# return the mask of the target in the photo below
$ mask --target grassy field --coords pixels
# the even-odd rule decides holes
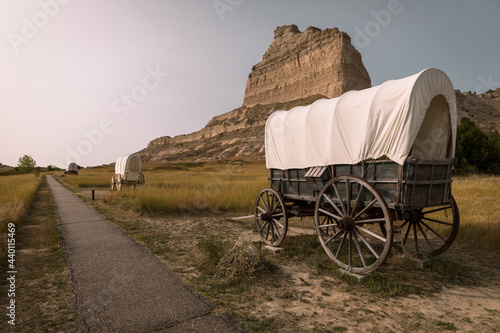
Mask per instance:
[[[262,258],[253,269],[257,272],[234,279],[219,272],[220,262],[235,260],[227,256],[236,240],[260,248],[260,242],[251,219],[240,221],[227,220],[233,213],[251,215],[257,193],[269,183],[267,170],[262,162],[233,160],[221,162],[191,163],[144,163],[146,186],[111,193],[109,184],[114,171],[111,167],[82,169],[78,176],[53,175],[161,259],[188,283],[216,303],[222,311],[233,316],[249,331],[258,332],[303,330],[309,332],[347,331],[353,328],[359,331],[420,331],[439,332],[444,329],[470,331],[491,331],[499,322],[498,309],[478,292],[477,304],[462,307],[458,303],[463,296],[458,292],[454,310],[429,313],[424,310],[433,306],[442,290],[468,288],[500,288],[496,279],[498,268],[498,244],[500,217],[497,211],[500,195],[500,177],[480,176],[454,178],[453,191],[460,211],[461,225],[457,240],[450,249],[423,268],[410,259],[394,255],[382,267],[361,283],[342,276],[325,254],[312,228],[308,229],[297,219],[293,219],[282,253],[262,253]],[[59,328],[73,325],[74,317],[66,310],[67,284],[62,278],[66,275],[57,233],[47,232],[47,245],[40,249],[40,229],[29,226],[18,236],[26,242],[20,245],[30,251],[21,251],[26,257],[24,265],[41,265],[28,270],[35,273],[29,283],[42,282],[25,287],[33,297],[41,297],[47,284],[61,298],[58,307],[65,310],[58,318],[59,310],[55,309],[25,319],[43,318],[34,327],[47,327],[54,321]],[[54,227],[55,211],[54,203],[44,202],[37,208],[52,207],[45,212],[33,207],[25,223],[30,224],[45,216]],[[56,275],[45,281],[47,273],[42,269],[57,264]],[[91,187],[96,188],[97,200],[89,200]],[[40,189],[45,199],[50,193],[44,184]],[[47,255],[46,262],[34,255]],[[467,302],[475,302],[475,293]],[[477,289],[466,289],[466,295]],[[37,303],[25,299],[24,304]],[[26,307],[25,313],[33,311]],[[46,304],[54,303],[48,299]]]
[[[145,163],[142,170],[146,180],[146,185],[138,187],[135,191],[123,191],[110,193],[106,201],[118,203],[122,207],[138,212],[153,214],[186,213],[196,214],[203,213],[224,213],[228,212],[241,213],[248,213],[252,211],[256,196],[260,190],[268,185],[268,173],[262,162],[248,162],[237,160],[230,161],[187,163],[170,163],[166,164],[154,163]],[[78,176],[64,176],[64,182],[75,188],[92,187],[110,187],[111,178],[114,172],[112,168],[81,169]]]
[[[500,176],[484,176],[474,175],[466,177],[458,177],[454,179],[452,191],[457,203],[460,214],[460,228],[457,236],[458,240],[475,248],[494,251],[500,253]]]
[[[473,288],[490,288],[495,296],[499,286],[495,278],[499,271],[498,229],[500,221],[497,211],[500,177],[480,176],[454,178],[453,191],[461,214],[461,226],[457,240],[446,252],[422,265],[393,251],[386,263],[362,282],[340,275],[335,264],[327,257],[316,236],[310,219],[291,218],[287,237],[283,244],[284,252],[274,253],[261,249],[262,243],[256,232],[253,219],[228,220],[227,217],[252,214],[255,198],[260,189],[269,186],[267,170],[262,162],[229,161],[231,162],[145,164],[146,186],[111,193],[107,180],[114,172],[109,168],[81,170],[82,179],[63,177],[65,183],[73,187],[75,193],[157,256],[190,285],[218,305],[223,313],[228,313],[250,332],[282,332],[299,331],[310,332],[355,331],[417,331],[440,332],[444,330],[473,331],[491,331],[499,322],[497,307]],[[96,178],[100,173],[104,186],[96,189],[97,201],[90,200],[89,186],[78,187],[85,182],[87,172]],[[443,305],[436,300],[444,290],[453,290],[448,306],[430,311],[425,310]],[[462,307],[457,303],[470,294],[466,302],[478,302]],[[238,248],[250,248],[249,244],[254,246],[253,251],[232,253]],[[259,261],[250,260],[260,249],[261,256]]]
[[[42,176],[37,177],[33,174],[24,174],[22,175],[18,175],[0,176],[0,236],[2,240],[6,239],[7,227],[8,223],[17,223],[28,210],[42,181]],[[0,258],[2,265],[5,264],[5,258],[7,246],[6,242],[2,241],[0,244]]]
[[[187,213],[185,214],[221,213],[252,214],[256,196],[261,189],[269,186],[268,173],[263,162],[235,160],[229,161],[189,163],[144,163],[143,170],[147,184],[134,190],[111,192],[104,200],[108,203],[139,213],[156,214]],[[497,238],[500,233],[500,197],[500,177],[474,175],[466,177],[455,177],[453,185],[453,194],[457,202],[460,214],[460,228],[458,239],[474,247],[500,252],[500,243]],[[110,181],[115,169],[109,167],[81,169],[79,176],[65,176],[63,182],[74,188],[99,187],[110,187]]]
[[[46,181],[40,177],[36,180],[41,181],[37,193],[31,199],[29,211],[16,221],[15,246],[15,268],[17,272],[15,283],[15,296],[7,298],[10,285],[5,277],[0,281],[1,299],[1,306],[5,309],[9,300],[15,300],[16,308],[16,317],[15,326],[7,325],[7,316],[2,325],[4,332],[76,332],[75,315],[72,310],[70,293],[69,274],[66,266],[65,255],[60,245],[61,236],[57,227],[57,210]],[[35,177],[31,174],[29,180]],[[2,238],[4,243],[6,238]]]

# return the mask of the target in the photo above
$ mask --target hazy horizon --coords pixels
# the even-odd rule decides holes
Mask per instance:
[[[387,80],[405,77],[430,67],[442,69],[451,79],[456,89],[480,93],[500,86],[500,69],[498,57],[500,51],[500,0],[485,0],[477,2],[444,0],[437,3],[430,0],[333,1],[323,0],[306,1],[222,0],[142,0],[105,0],[29,0],[21,2],[1,2],[0,7],[1,60],[0,137],[0,162],[15,167],[20,156],[31,155],[39,166],[55,165],[65,169],[70,161],[84,167],[112,163],[119,157],[145,148],[149,141],[159,137],[186,134],[199,130],[213,117],[241,106],[247,78],[253,65],[257,64],[273,39],[276,26],[296,24],[302,32],[310,25],[322,29],[335,27],[349,34],[360,54],[374,86]]]

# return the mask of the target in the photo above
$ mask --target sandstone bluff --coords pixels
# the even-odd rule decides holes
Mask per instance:
[[[336,28],[322,30],[309,26],[304,32],[300,32],[296,25],[279,26],[274,33],[274,39],[263,57],[262,61],[254,66],[248,77],[243,104],[240,108],[215,117],[201,130],[190,134],[177,136],[173,138],[166,136],[151,141],[146,148],[139,152],[144,160],[161,160],[165,161],[183,159],[204,160],[246,156],[263,156],[264,130],[265,122],[269,114],[276,110],[289,109],[298,105],[307,105],[320,98],[334,98],[349,90],[365,89],[371,86],[370,77],[363,64],[360,53],[354,48],[348,35]]]
[[[350,37],[336,28],[322,30],[309,26],[304,32],[300,32],[295,25],[277,27],[274,33],[274,40],[265,53],[261,62],[254,66],[248,77],[243,106],[253,106],[257,104],[270,104],[276,102],[283,102],[318,95],[322,95],[328,98],[337,97],[350,90],[359,90],[371,87],[371,81],[368,73],[363,65],[360,54],[351,43]]]
[[[349,35],[335,28],[322,30],[309,26],[304,32],[300,32],[296,25],[280,26],[274,31],[274,39],[263,57],[262,61],[254,66],[248,77],[243,104],[240,108],[215,117],[201,130],[193,133],[174,137],[165,136],[151,141],[146,148],[139,152],[143,160],[172,161],[185,159],[196,161],[244,157],[264,158],[264,128],[267,117],[275,110],[286,110],[299,105],[307,105],[321,98],[335,98],[347,91],[364,89],[371,86],[370,78],[362,62],[361,56],[351,43]],[[469,117],[483,130],[500,130],[500,88],[480,94],[456,92],[458,113],[459,118]]]

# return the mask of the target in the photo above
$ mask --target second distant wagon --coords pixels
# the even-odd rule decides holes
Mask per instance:
[[[120,191],[124,186],[131,186],[135,188],[136,185],[141,185],[145,183],[145,179],[142,173],[140,156],[136,154],[129,155],[125,155],[117,159],[115,167],[115,174],[111,180],[111,189]]]
[[[75,163],[73,162],[69,164],[67,170],[63,173],[66,175],[78,175],[78,165]]]

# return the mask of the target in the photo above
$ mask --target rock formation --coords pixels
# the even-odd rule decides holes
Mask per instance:
[[[458,118],[468,117],[480,128],[484,131],[496,131],[500,132],[500,87],[495,90],[490,90],[481,94],[466,92],[461,93],[458,89],[456,92],[457,108]]]
[[[245,106],[252,106],[258,104],[270,104],[276,102],[284,102],[319,94],[332,98],[337,97],[347,91],[364,89],[371,87],[371,80],[362,62],[361,55],[354,47],[349,36],[336,28],[323,30],[313,27],[308,27],[304,32],[300,32],[296,25],[285,25],[277,28],[274,33],[274,40],[265,53],[261,62],[254,66],[248,77],[243,104]]]
[[[265,122],[269,114],[276,110],[287,110],[298,105],[307,105],[320,98],[334,98],[349,90],[370,88],[370,78],[362,63],[360,53],[350,44],[350,37],[336,28],[322,30],[312,27],[307,28],[303,33],[294,25],[277,27],[274,33],[274,39],[263,57],[263,61],[254,66],[249,76],[242,107],[215,117],[201,130],[190,134],[173,137],[166,136],[151,141],[146,148],[139,152],[144,160],[176,160],[180,159],[205,160],[245,156],[255,156],[262,158],[264,151],[264,130]]]

